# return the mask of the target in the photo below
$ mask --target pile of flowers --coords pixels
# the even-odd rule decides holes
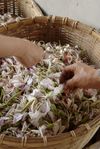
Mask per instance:
[[[49,43],[39,42],[38,45],[43,47],[44,49],[45,56],[42,62],[30,68],[26,68],[17,61],[15,57],[5,58],[0,58],[0,133],[12,136],[20,137],[27,136],[36,136],[34,137],[40,136],[44,138],[46,136],[51,136],[66,132],[76,128],[81,124],[93,119],[96,115],[100,113],[100,92],[94,89],[82,90],[84,89],[78,89],[74,91],[67,95],[64,94],[63,88],[63,84],[60,84],[59,81],[61,73],[61,69],[65,66],[64,56],[66,52],[68,57],[66,65],[72,64],[78,61],[83,61],[87,62],[87,60],[84,56],[84,51],[79,49],[78,46],[72,47],[68,44],[62,46],[62,45],[54,43],[53,44]],[[83,57],[83,60],[80,59]]]

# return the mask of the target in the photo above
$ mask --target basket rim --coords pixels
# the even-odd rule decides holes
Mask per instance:
[[[83,124],[82,124],[79,126],[74,130],[69,131],[69,132],[59,134],[54,136],[46,137],[47,139],[47,143],[48,145],[51,144],[49,145],[53,144],[51,145],[57,144],[62,142],[63,139],[63,143],[66,139],[66,138],[70,140],[71,139],[76,139],[77,137],[81,137],[83,135],[87,134],[92,128],[92,126],[93,128],[94,126],[97,131],[100,127],[100,114],[97,116],[92,120],[87,123]],[[13,136],[9,136],[1,134],[0,135],[0,144],[3,145],[1,144],[6,143],[6,145],[9,144],[9,141],[13,143],[11,144],[15,144],[17,143],[23,146],[27,145],[25,144],[29,145],[33,144],[37,146],[37,143],[41,145],[42,146],[46,145],[43,143],[45,143],[42,137],[26,137],[25,135],[25,137],[21,139],[22,138],[18,138]]]
[[[38,24],[42,24],[51,26],[54,25],[52,26],[57,26],[61,27],[63,26],[67,26],[74,29],[79,30],[81,32],[87,33],[88,34],[94,37],[96,41],[99,40],[100,40],[100,32],[95,28],[91,26],[85,24],[79,21],[72,19],[71,19],[68,17],[52,16],[33,16],[35,17],[22,18],[21,20],[17,21],[15,20],[12,22],[7,23],[3,25],[4,24],[0,24],[0,32],[5,32],[15,28],[23,25]]]

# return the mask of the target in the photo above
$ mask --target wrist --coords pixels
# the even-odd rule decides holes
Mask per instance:
[[[25,48],[24,44],[27,42],[22,39],[17,38],[13,37],[11,37],[0,35],[0,57],[16,56],[20,56]]]
[[[98,69],[95,71],[95,75],[94,73],[92,81],[93,82],[92,85],[93,83],[93,88],[98,89],[100,88],[100,69]]]

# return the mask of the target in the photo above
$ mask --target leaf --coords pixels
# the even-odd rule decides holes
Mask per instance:
[[[53,129],[54,125],[53,123],[48,123],[47,128],[49,129]]]
[[[55,104],[51,104],[51,110],[54,114],[58,114],[58,109],[57,109]]]

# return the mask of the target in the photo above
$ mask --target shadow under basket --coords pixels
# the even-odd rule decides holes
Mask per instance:
[[[86,50],[88,55],[93,63],[98,67],[100,66],[100,34],[93,28],[74,20],[67,18],[47,16],[43,16],[41,17],[34,17],[33,19],[29,18],[30,19],[24,19],[18,22],[16,22],[10,23],[5,26],[0,26],[0,34],[1,34],[23,38],[25,38],[31,40],[50,42],[57,42],[63,44],[69,43],[69,44],[74,46],[77,45],[82,49]],[[35,137],[31,138],[22,138],[22,140],[14,137],[4,136],[5,135],[0,135],[0,149],[11,149],[9,148],[16,149],[23,149],[21,148],[30,149],[47,149],[45,148],[52,149],[82,149],[91,139],[95,134],[100,127],[100,114],[99,114],[92,120],[86,123],[81,125],[76,129],[66,133],[63,133],[59,135],[47,138],[47,142],[45,145],[42,138]]]

